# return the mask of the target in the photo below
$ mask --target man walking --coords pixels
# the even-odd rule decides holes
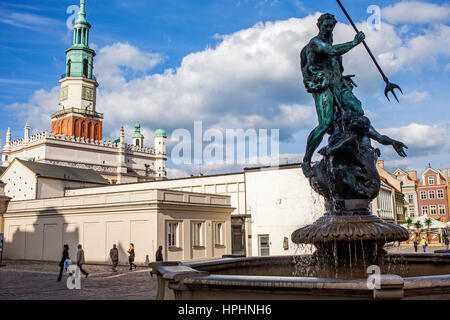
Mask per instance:
[[[88,277],[88,273],[84,270],[83,271],[82,265],[85,264],[85,260],[84,251],[81,244],[78,245],[77,258],[77,265],[79,268],[82,274],[84,274],[86,278]]]
[[[414,247],[416,254],[418,251],[418,241],[416,240],[414,240]]]
[[[449,244],[450,242],[448,237],[445,237],[444,242],[446,249],[447,250],[449,250]]]
[[[118,250],[115,243],[114,245],[113,243],[113,247],[110,251],[110,256],[112,263],[112,270],[113,272],[117,272],[117,270],[116,268],[118,264],[119,260],[119,254]]]

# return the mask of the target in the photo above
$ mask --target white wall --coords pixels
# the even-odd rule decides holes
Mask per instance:
[[[103,187],[92,188],[72,190],[66,190],[65,196],[73,196],[95,194],[101,194],[122,191],[135,191],[159,188],[164,189],[171,189],[181,191],[226,195],[231,197],[231,206],[237,209],[232,214],[245,214],[245,196],[244,173],[237,173],[237,174],[197,177],[182,179],[173,179],[169,180],[120,185],[115,185]]]
[[[269,235],[270,243],[270,255],[288,255],[297,253],[297,246],[291,242],[291,234],[297,229],[312,223],[324,214],[324,205],[323,198],[316,194],[310,186],[309,182],[304,176],[300,167],[298,166],[294,168],[286,168],[267,170],[248,171],[245,173],[247,208],[247,213],[251,214],[252,224],[252,255],[255,256],[259,255],[259,250],[258,235]],[[283,242],[286,236],[289,240],[289,249],[284,251]]]
[[[59,198],[29,201],[21,201],[10,203],[4,216],[5,230],[5,258],[34,260],[57,261],[61,258],[62,246],[67,243],[70,248],[70,258],[75,259],[77,245],[82,244],[85,251],[86,261],[90,263],[109,263],[109,251],[114,243],[118,246],[121,262],[126,263],[129,244],[135,243],[136,263],[142,263],[155,260],[155,254],[159,245],[163,245],[167,251],[166,241],[167,237],[166,220],[179,220],[184,226],[180,244],[179,257],[168,252],[164,255],[165,260],[172,259],[188,261],[195,260],[210,260],[231,252],[231,244],[228,238],[224,248],[214,248],[211,225],[216,221],[223,221],[226,225],[227,235],[230,230],[230,210],[228,197],[197,194],[163,190],[149,190],[137,192],[122,192],[110,194]],[[189,226],[193,220],[205,222],[205,240],[203,249],[198,249],[194,254],[191,241],[192,237]]]
[[[6,196],[11,197],[11,201],[30,200],[36,199],[37,179],[34,173],[30,170],[17,161],[16,161],[6,170],[1,178],[2,181],[6,184],[5,188],[5,192]]]

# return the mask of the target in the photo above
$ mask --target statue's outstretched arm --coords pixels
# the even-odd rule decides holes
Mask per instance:
[[[314,47],[315,51],[322,55],[335,56],[339,56],[343,55],[355,47],[362,42],[365,38],[364,32],[359,32],[355,37],[353,41],[348,42],[341,44],[335,45],[331,45],[327,43],[322,41],[318,41],[318,40],[314,42]]]
[[[369,132],[369,134],[370,138],[384,145],[392,145],[396,152],[402,157],[407,157],[406,153],[404,149],[408,149],[408,147],[403,143],[399,141],[393,139],[385,135],[382,135],[378,132],[371,125]]]

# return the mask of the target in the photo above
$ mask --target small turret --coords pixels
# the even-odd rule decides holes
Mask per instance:
[[[135,126],[135,131],[133,137],[133,145],[139,147],[144,147],[144,137],[140,130],[141,130],[141,128],[140,123],[136,123]]]
[[[27,142],[29,141],[30,133],[30,126],[28,122],[27,122],[24,128],[24,141]]]
[[[166,176],[166,149],[167,135],[165,131],[164,130],[160,128],[160,129],[156,130],[154,134],[154,146],[156,155],[155,168],[157,178],[165,178]]]
[[[11,130],[8,126],[8,128],[6,136],[6,146],[9,146],[11,143]]]

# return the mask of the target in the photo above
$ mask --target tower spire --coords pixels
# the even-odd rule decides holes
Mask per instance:
[[[87,22],[86,17],[85,4],[85,0],[80,0],[80,9],[78,17],[77,22]]]

